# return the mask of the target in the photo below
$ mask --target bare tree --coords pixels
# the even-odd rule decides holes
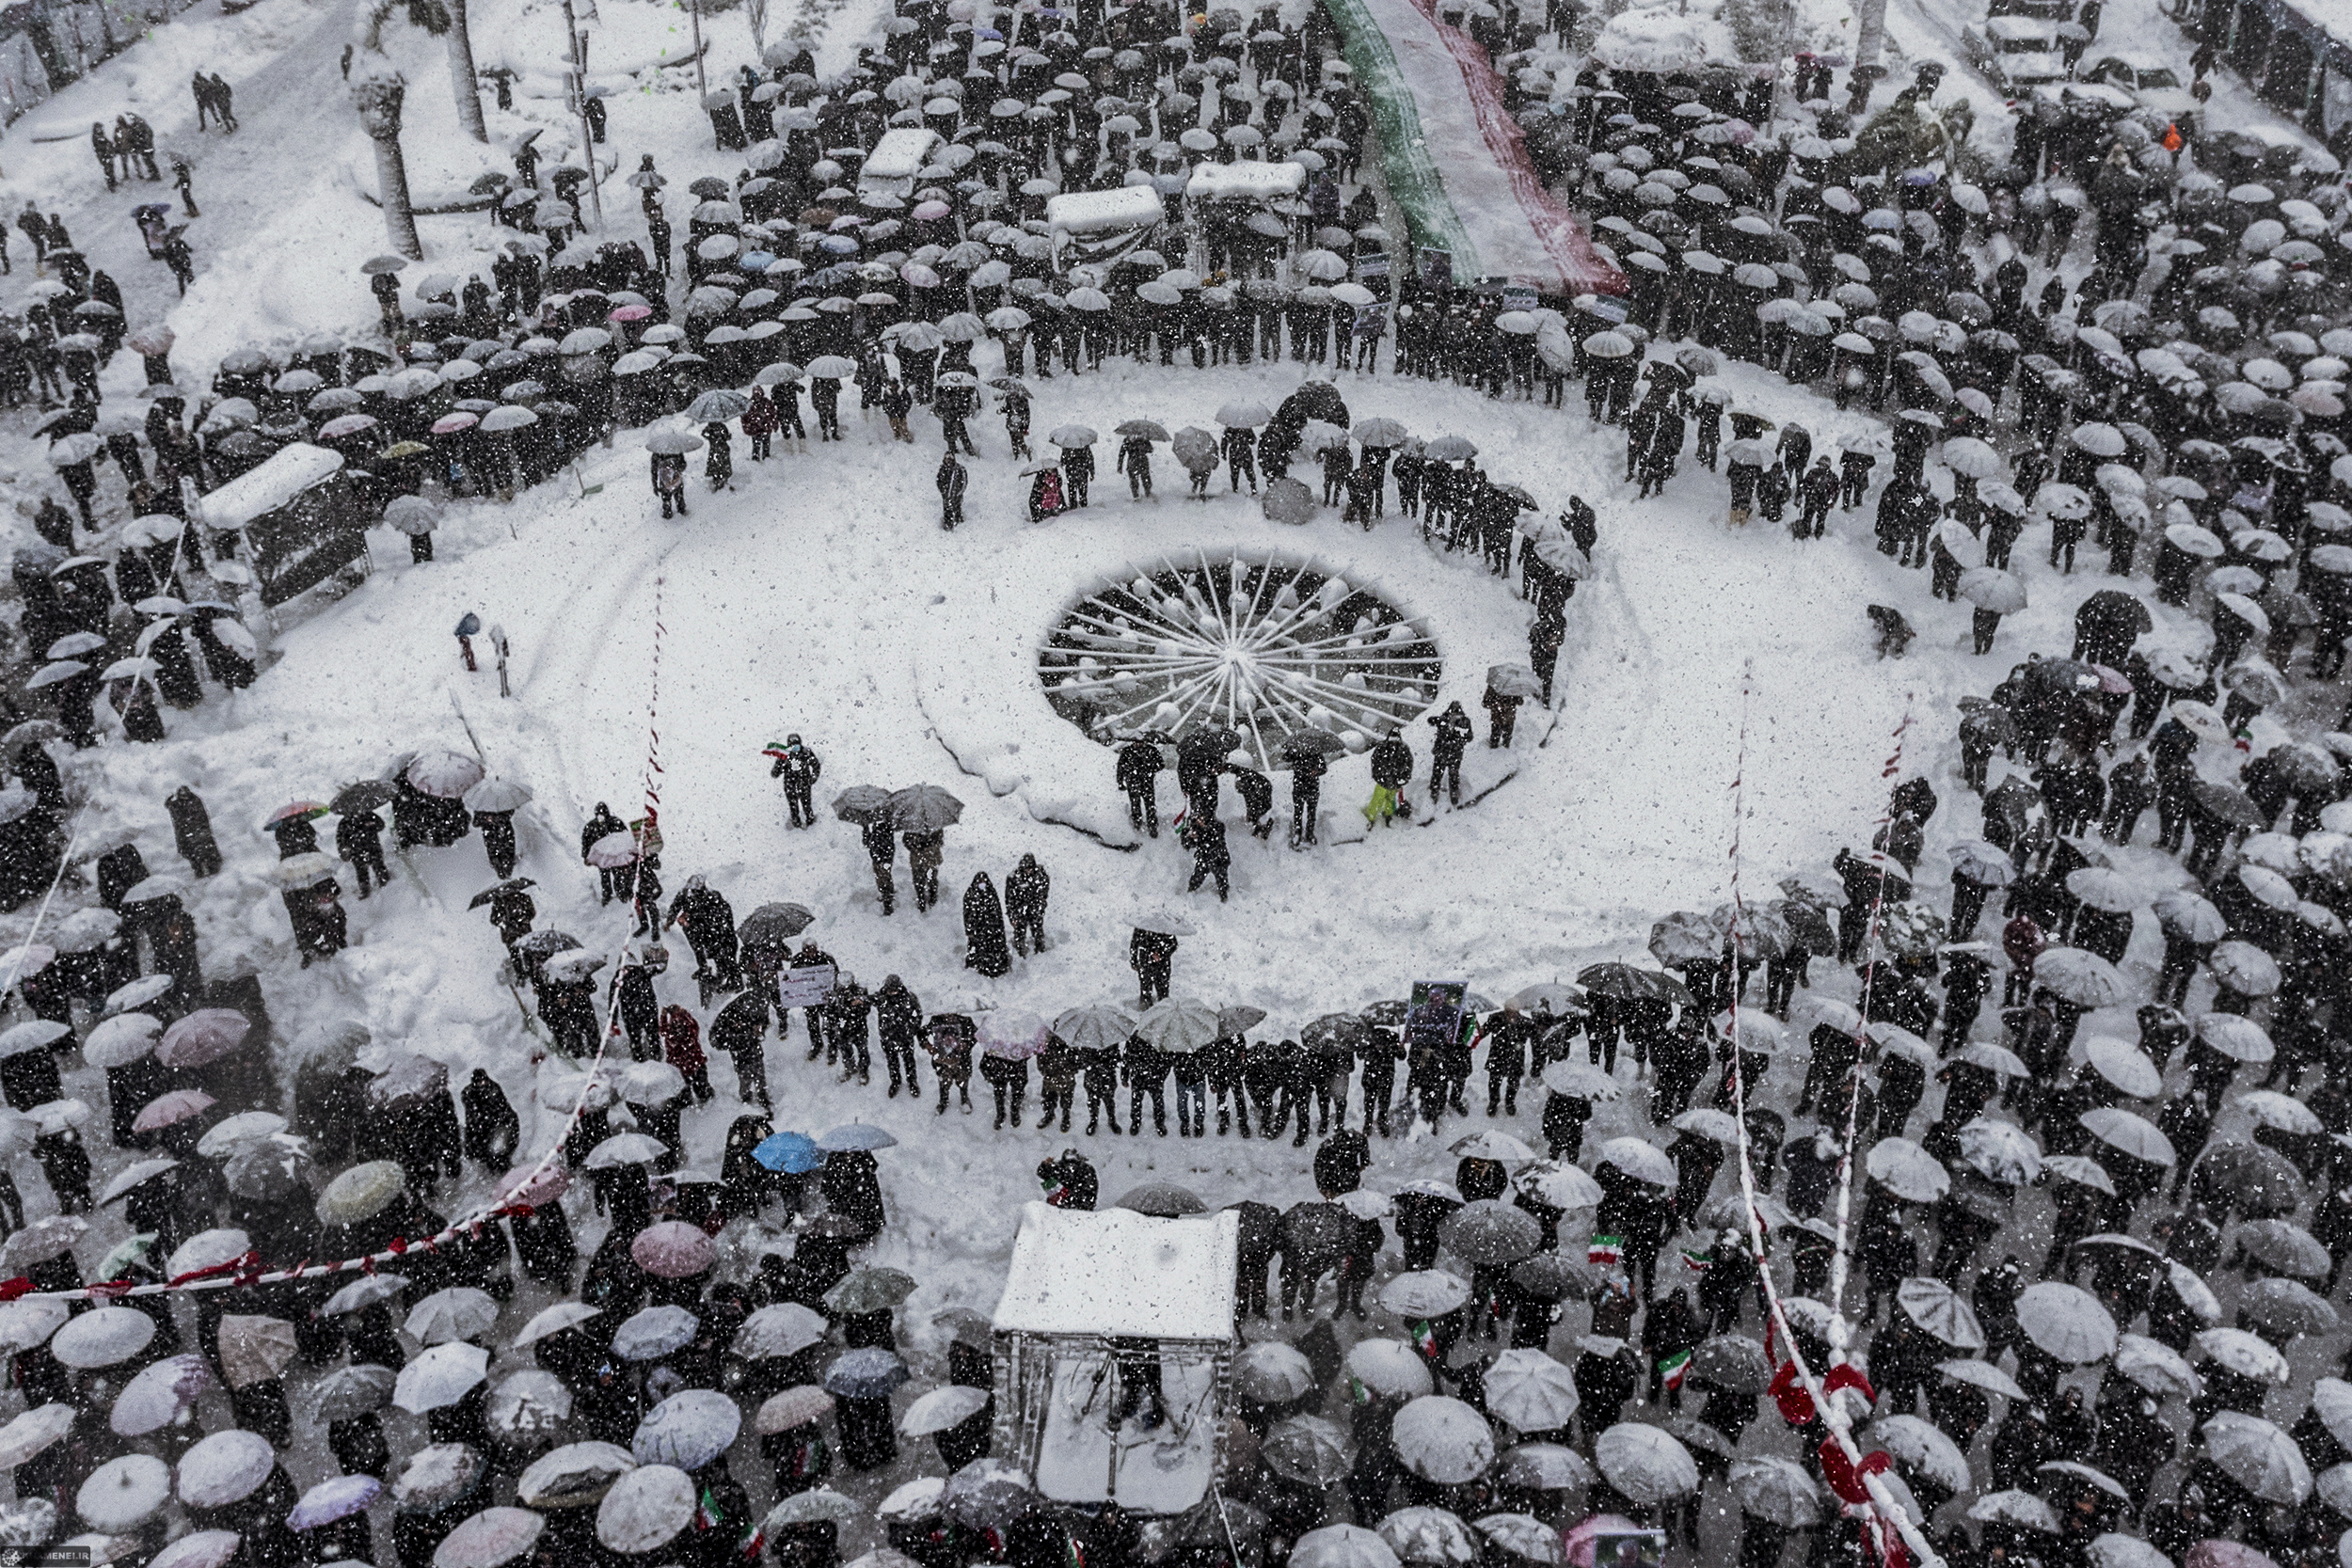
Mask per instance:
[[[379,180],[379,196],[391,248],[416,261],[424,255],[415,222],[400,138],[405,87],[405,79],[376,54],[367,63],[378,69],[356,71],[352,85],[353,103],[375,148]]]

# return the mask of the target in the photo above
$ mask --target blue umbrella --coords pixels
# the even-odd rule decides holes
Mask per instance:
[[[880,1128],[866,1124],[851,1123],[830,1130],[816,1139],[814,1147],[830,1152],[868,1151],[896,1146],[898,1140]]]
[[[752,250],[738,259],[739,267],[747,274],[755,271],[762,272],[777,259],[774,254],[764,250]]]
[[[857,241],[845,235],[828,233],[818,241],[819,248],[834,254],[855,254],[860,247]]]
[[[817,1143],[804,1134],[793,1132],[782,1132],[771,1134],[752,1150],[754,1160],[769,1170],[791,1174],[804,1174],[821,1167],[824,1157]]]
[[[866,1347],[847,1352],[831,1365],[821,1384],[826,1391],[844,1399],[886,1399],[910,1377],[909,1370],[895,1353],[879,1347]]]

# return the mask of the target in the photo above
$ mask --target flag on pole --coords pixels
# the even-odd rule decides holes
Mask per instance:
[[[1692,1354],[1687,1350],[1661,1359],[1657,1364],[1664,1390],[1671,1391],[1680,1390],[1688,1371]]]
[[[1702,1251],[1685,1247],[1680,1249],[1684,1266],[1691,1272],[1703,1273],[1712,1266],[1711,1251]]]
[[[1599,1267],[1613,1268],[1622,1260],[1622,1238],[1616,1235],[1593,1235],[1588,1245],[1588,1263]]]
[[[1433,1328],[1428,1321],[1417,1321],[1410,1326],[1409,1340],[1414,1350],[1427,1359],[1435,1360],[1439,1353]]]

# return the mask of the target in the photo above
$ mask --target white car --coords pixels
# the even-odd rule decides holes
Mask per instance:
[[[2089,71],[2081,73],[2085,80],[2106,84],[2130,93],[2137,105],[2152,110],[2194,135],[2201,121],[2201,104],[2187,91],[2180,72],[2160,56],[2141,51],[2105,55]]]
[[[1972,28],[1963,32],[1963,53],[1995,87],[2016,97],[2037,85],[2060,79],[2067,74],[2058,24],[2032,17],[2007,14],[1989,17],[1981,32]]]

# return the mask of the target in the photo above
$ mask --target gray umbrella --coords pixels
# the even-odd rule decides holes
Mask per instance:
[[[1535,1218],[1525,1211],[1497,1199],[1485,1199],[1470,1203],[1447,1216],[1440,1226],[1440,1240],[1453,1254],[1486,1268],[1505,1265],[1530,1257],[1541,1246],[1542,1227]]]
[[[388,1407],[397,1375],[391,1369],[368,1363],[338,1369],[323,1377],[316,1386],[315,1418],[322,1422],[347,1419]]]
[[[1260,1447],[1259,1457],[1268,1467],[1286,1479],[1317,1488],[1331,1485],[1349,1472],[1349,1448],[1340,1430],[1329,1421],[1311,1416],[1295,1416],[1274,1424]]]
[[[960,818],[963,806],[961,801],[938,785],[921,784],[895,791],[890,800],[891,824],[899,831],[935,832],[956,823]]]

